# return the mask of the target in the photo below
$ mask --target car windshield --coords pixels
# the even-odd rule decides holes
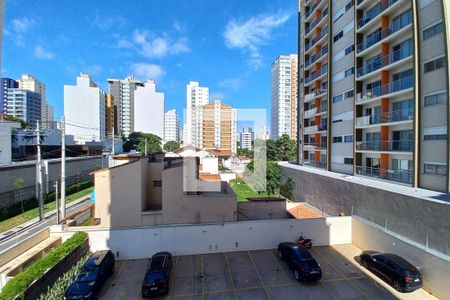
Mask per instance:
[[[76,279],[77,282],[91,282],[96,280],[98,275],[98,270],[87,270],[83,269],[79,274]]]
[[[293,247],[292,249],[294,253],[297,257],[303,261],[305,261],[314,260],[314,259],[311,254],[307,251],[298,247]]]
[[[145,277],[144,281],[147,283],[152,283],[157,281],[162,280],[162,276],[161,272],[157,271],[159,272],[150,272],[145,275]]]

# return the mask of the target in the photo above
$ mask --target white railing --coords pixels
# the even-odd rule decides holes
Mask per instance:
[[[317,112],[317,107],[310,109],[304,112],[304,118],[310,118],[314,116]]]
[[[365,117],[361,117],[357,118],[356,123],[357,126],[365,126],[370,125],[370,117],[372,116],[363,116]]]
[[[305,127],[304,130],[304,134],[311,134],[318,131],[318,125],[314,125],[314,126]]]

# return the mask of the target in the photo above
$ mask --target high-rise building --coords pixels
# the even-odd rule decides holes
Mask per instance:
[[[28,123],[30,128],[36,128],[37,122],[41,120],[41,95],[38,93],[30,91],[25,89],[15,88],[10,88],[7,92],[7,99],[5,107],[5,114],[11,116],[18,118]]]
[[[137,87],[144,86],[143,81],[135,80],[133,76],[129,76],[122,80],[118,79],[108,79],[109,89],[109,94],[113,95],[114,101],[114,105],[116,106],[117,114],[115,118],[115,131],[119,134],[128,137],[130,133],[135,132],[134,123],[134,101],[135,91]]]
[[[175,109],[174,109],[167,111],[164,116],[164,143],[165,143],[169,141],[174,141],[179,142],[179,135],[180,131],[179,126],[179,118],[177,114]]]
[[[364,176],[412,186],[446,192],[450,191],[448,131],[449,121],[449,69],[448,36],[445,30],[444,1],[420,0],[374,1],[364,0],[352,1],[299,0],[299,54],[304,64],[299,64],[300,92],[299,102],[300,128],[299,163],[342,173]]]
[[[245,127],[240,134],[240,148],[245,149],[252,150],[252,142],[254,139],[254,135],[253,131],[251,127]]]
[[[39,93],[41,96],[41,114],[42,128],[52,128],[54,124],[53,123],[54,119],[53,112],[53,106],[48,104],[47,99],[46,84],[37,79],[33,76],[29,74],[23,74],[18,81],[19,85],[19,88],[28,90]]]
[[[105,133],[107,138],[112,138],[117,134],[114,130],[114,121],[115,112],[114,97],[110,94],[106,94],[105,97]]]
[[[209,103],[209,88],[205,87],[200,87],[198,82],[190,81],[186,88],[186,103],[185,122],[184,126],[185,134],[183,141],[185,145],[192,144],[197,144],[201,143],[202,139],[202,123],[198,116],[195,112],[195,109],[201,106]]]
[[[134,131],[139,132],[155,134],[162,139],[164,138],[164,93],[156,91],[156,83],[152,80],[148,80],[143,87],[138,86],[134,93]]]
[[[297,106],[298,100],[297,93],[298,87],[297,83],[298,77],[297,67],[298,61],[298,57],[295,53],[290,55],[280,55],[272,64],[271,74],[272,78],[271,85],[271,138],[275,140],[285,134],[289,135],[290,139],[297,139]]]
[[[236,153],[237,147],[237,111],[230,106],[225,104],[222,104],[220,100],[214,100],[212,103],[200,106],[195,109],[195,113],[201,121],[201,140],[194,144],[197,148],[208,150],[231,151],[231,153]]]
[[[8,89],[13,88],[18,88],[18,83],[16,80],[9,78],[1,78],[1,84],[0,82],[1,87],[0,92],[0,114],[4,114],[5,112],[5,107],[7,102],[8,94]]]
[[[64,86],[64,113],[66,124],[66,134],[74,135],[75,141],[80,144],[90,141],[105,141],[105,93],[96,84],[88,74],[81,73],[77,78],[77,83],[75,86],[67,85]]]

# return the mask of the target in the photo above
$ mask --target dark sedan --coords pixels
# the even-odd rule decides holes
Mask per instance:
[[[281,259],[283,259],[294,272],[294,276],[296,280],[315,281],[319,280],[322,276],[322,272],[320,266],[314,258],[307,249],[294,243],[288,242],[280,243],[278,247],[278,254]]]
[[[421,273],[417,269],[416,267],[404,259],[394,254],[388,253],[383,253],[372,251],[364,251],[360,256],[361,265],[389,283],[397,290],[401,292],[410,292],[422,287],[423,282]]]
[[[172,265],[172,257],[171,253],[167,252],[159,252],[154,255],[149,260],[148,266],[142,283],[142,297],[145,298],[155,296],[155,295],[166,294],[169,292],[169,282]]]

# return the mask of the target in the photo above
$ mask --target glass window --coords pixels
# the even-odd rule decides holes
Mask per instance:
[[[431,134],[429,135],[424,135],[424,139],[425,141],[434,140],[445,140],[447,139],[447,135],[445,134]]]
[[[336,42],[341,38],[343,37],[343,31],[340,31],[340,32],[336,34],[333,38],[333,41]]]
[[[345,92],[345,98],[347,98],[345,99],[350,98],[354,96],[354,90],[350,90],[350,91]]]
[[[423,33],[423,40],[429,39],[430,38],[442,32],[443,30],[443,22],[441,22],[429,28],[424,30]]]
[[[344,164],[348,164],[353,165],[353,158],[344,158]]]
[[[425,164],[424,165],[424,174],[442,176],[446,176],[447,170],[446,165],[444,165],[427,163]]]
[[[343,100],[343,95],[341,94],[335,96],[333,96],[332,101],[334,103],[335,103],[339,102]]]
[[[445,67],[446,63],[445,61],[445,57],[441,57],[434,60],[428,62],[424,64],[424,71],[425,73],[434,71],[441,68]]]
[[[334,136],[333,139],[333,143],[342,143],[342,136]]]
[[[348,135],[344,136],[344,142],[346,143],[353,142],[353,135]]]

